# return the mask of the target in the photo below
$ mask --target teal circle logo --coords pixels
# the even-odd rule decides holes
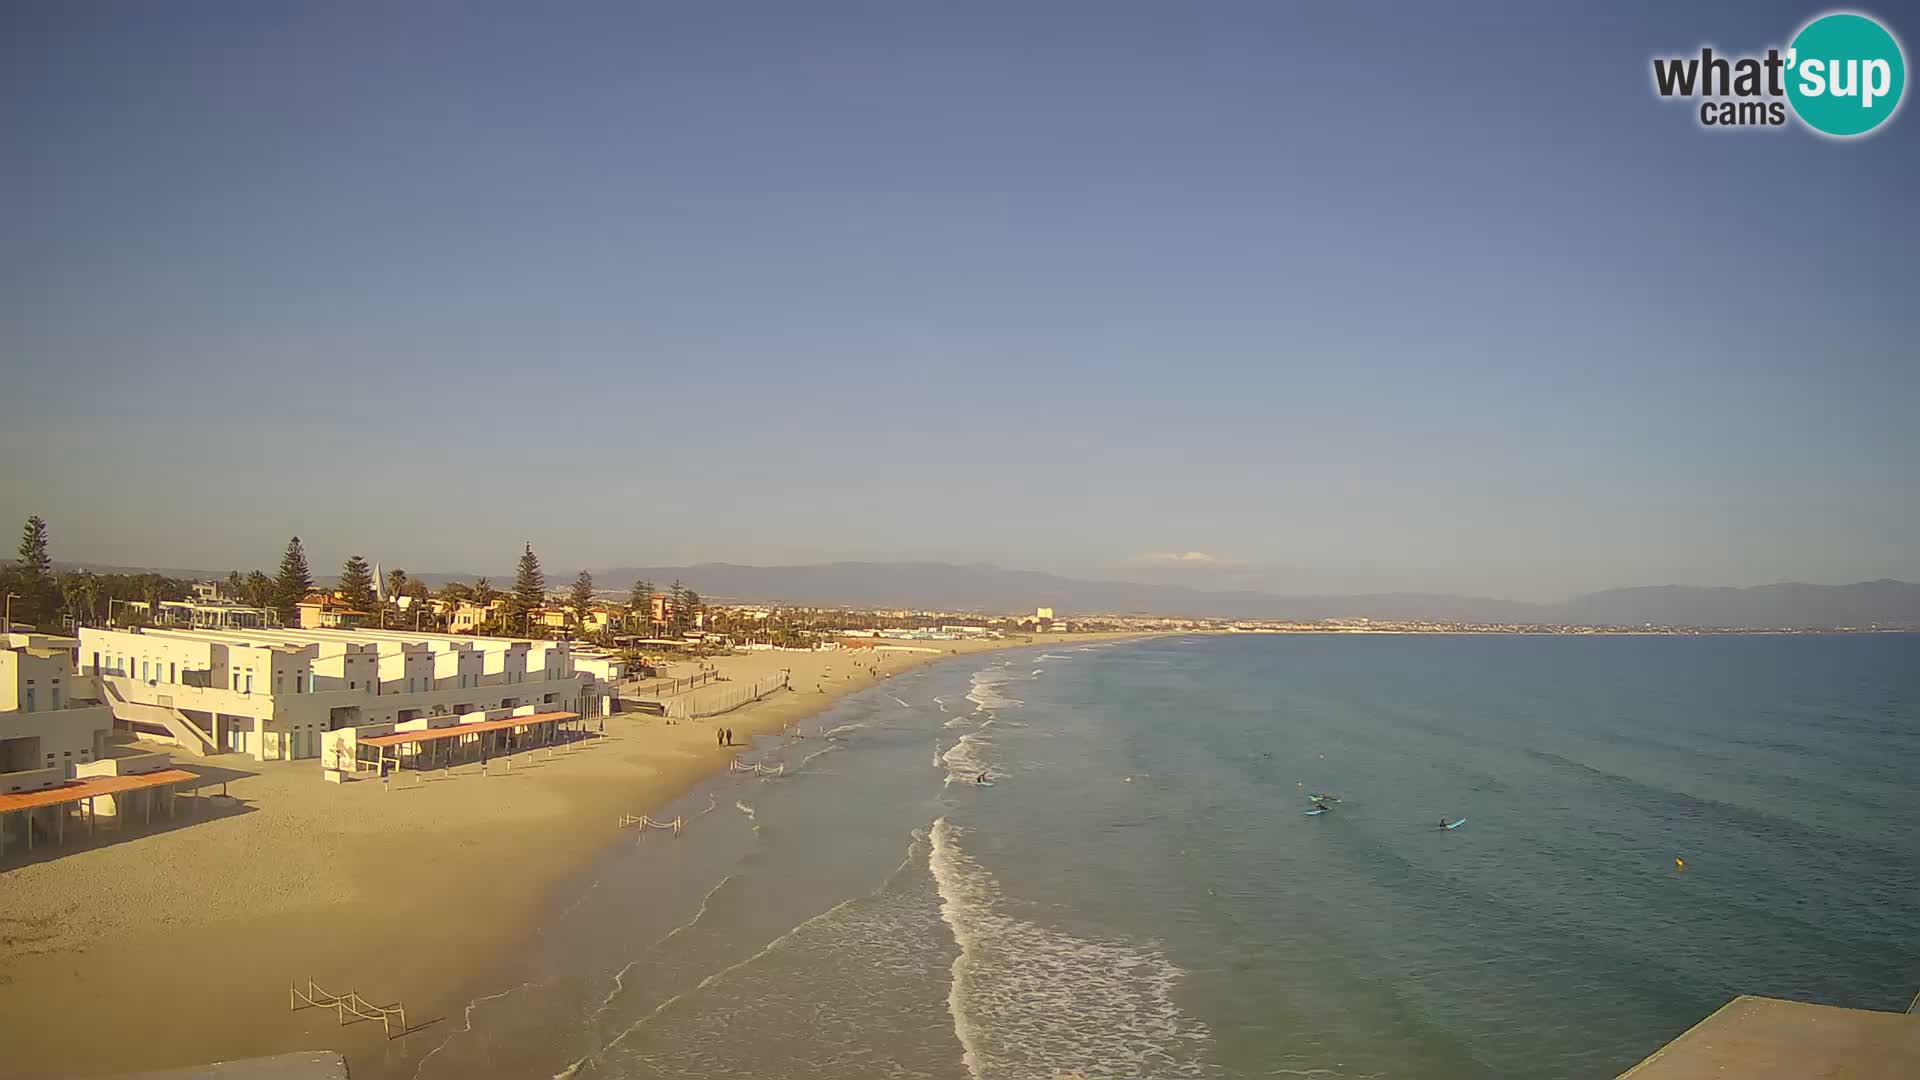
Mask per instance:
[[[1874,19],[1854,13],[1833,13],[1812,21],[1797,34],[1788,51],[1787,95],[1796,114],[1810,127],[1829,136],[1848,137],[1866,134],[1885,122],[1897,110],[1903,94],[1905,78],[1904,54],[1895,38]]]

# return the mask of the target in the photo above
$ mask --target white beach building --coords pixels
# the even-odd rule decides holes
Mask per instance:
[[[38,634],[12,633],[4,636],[4,648],[0,648],[0,795],[56,787],[82,774],[81,767],[111,756],[112,716],[90,681],[77,671],[78,640]]]
[[[339,729],[399,725],[422,719],[515,710],[566,711],[588,716],[603,712],[611,688],[589,671],[575,670],[567,642],[460,636],[398,630],[258,628],[240,629],[81,629],[79,660],[83,673],[97,677],[115,720],[145,737],[172,741],[194,755],[239,752],[263,761],[320,757],[325,733]]]

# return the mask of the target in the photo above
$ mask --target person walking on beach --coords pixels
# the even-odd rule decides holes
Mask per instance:
[[[724,737],[723,729],[716,729],[716,746],[719,747],[723,745]]]

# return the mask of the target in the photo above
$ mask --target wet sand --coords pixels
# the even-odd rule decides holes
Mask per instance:
[[[736,743],[778,731],[892,674],[958,653],[1125,636],[1075,634],[981,642],[914,643],[940,653],[847,651],[744,653],[711,659],[727,680],[693,691],[696,706],[725,700],[738,688],[791,669],[793,689],[710,719],[675,722],[631,712],[607,718],[605,735],[567,750],[525,753],[482,776],[478,764],[381,783],[325,784],[317,761],[259,763],[237,754],[199,760],[176,752],[180,764],[228,781],[228,798],[211,798],[172,821],[76,841],[23,863],[11,849],[0,880],[0,1077],[86,1076],[316,1048],[383,1057],[389,1048],[377,1022],[341,1027],[330,1010],[288,1011],[288,985],[313,980],[328,991],[403,1005],[423,1037],[442,1038],[468,986],[522,939],[549,890],[618,837],[617,817],[654,811],[726,765],[739,749],[716,746],[716,728],[733,727]],[[667,674],[691,674],[695,665],[683,662]]]

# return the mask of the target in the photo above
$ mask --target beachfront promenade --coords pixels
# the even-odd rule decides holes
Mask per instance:
[[[1877,1080],[1920,1076],[1920,1015],[1844,1008],[1742,994],[1625,1073],[1619,1080]]]

